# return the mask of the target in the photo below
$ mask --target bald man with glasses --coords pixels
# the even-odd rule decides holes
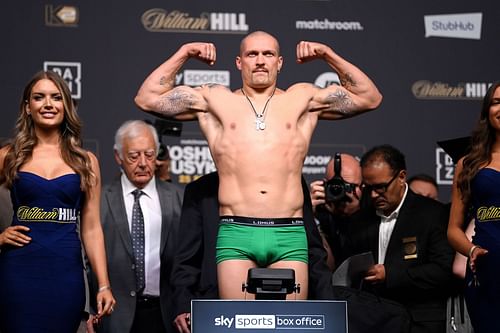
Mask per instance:
[[[409,188],[406,182],[407,171],[404,154],[388,144],[372,148],[361,159],[363,194],[370,199],[373,211],[364,215],[364,219],[356,222],[358,231],[352,238],[353,249],[355,253],[370,251],[373,252],[375,265],[369,269],[364,279],[365,290],[374,292],[379,296],[399,302],[407,309],[411,319],[411,333],[445,332],[446,300],[449,294],[448,287],[452,279],[452,265],[454,253],[447,240],[446,230],[447,224],[447,212],[445,206],[432,199],[416,195]]]

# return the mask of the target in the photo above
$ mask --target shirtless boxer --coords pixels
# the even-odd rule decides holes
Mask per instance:
[[[245,297],[240,284],[245,281],[248,269],[254,267],[291,268],[295,270],[296,280],[301,286],[300,299],[307,299],[307,242],[302,220],[303,196],[301,184],[302,166],[318,119],[336,120],[351,117],[378,107],[382,97],[375,85],[362,71],[339,56],[329,47],[320,43],[303,41],[297,45],[297,62],[302,63],[316,59],[322,59],[339,74],[342,86],[332,85],[323,89],[308,83],[297,83],[284,90],[276,87],[277,76],[283,64],[277,39],[265,32],[257,31],[248,35],[241,41],[240,53],[236,58],[236,66],[241,71],[243,87],[233,92],[221,85],[204,85],[200,87],[174,86],[176,74],[191,57],[213,65],[216,60],[216,49],[213,43],[198,42],[185,44],[167,60],[150,74],[139,89],[135,102],[143,110],[164,117],[180,120],[198,120],[201,129],[206,138],[219,174],[219,197],[221,221],[217,243],[217,269],[220,298],[240,299]]]

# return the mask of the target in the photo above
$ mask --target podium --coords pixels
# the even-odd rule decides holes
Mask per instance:
[[[261,333],[265,332],[314,333],[326,332],[331,333],[347,333],[347,303],[343,301],[295,301],[273,300],[191,300],[191,333]]]

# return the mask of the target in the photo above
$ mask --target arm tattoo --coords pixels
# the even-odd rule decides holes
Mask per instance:
[[[192,94],[185,90],[180,87],[176,87],[169,93],[160,99],[157,104],[157,110],[166,116],[172,117],[179,114],[187,111],[191,109],[194,104],[194,98]]]
[[[167,78],[164,76],[163,75],[160,79],[160,86],[164,86],[167,82]]]
[[[348,94],[344,91],[340,89],[336,89],[335,91],[327,95],[326,102],[331,106],[328,108],[332,111],[340,113],[340,114],[348,116],[352,113],[352,107],[354,104],[352,100]]]
[[[350,73],[343,73],[339,75],[341,85],[345,88],[349,90],[351,90],[351,87],[355,87],[357,84],[354,80],[354,79]]]

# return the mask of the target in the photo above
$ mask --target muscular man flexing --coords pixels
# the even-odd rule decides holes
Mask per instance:
[[[200,87],[174,86],[175,75],[191,57],[213,65],[216,60],[216,49],[213,43],[196,42],[182,45],[178,51],[151,73],[142,85],[135,99],[136,103],[142,110],[178,120],[198,120],[202,131],[206,138],[219,174],[219,198],[221,219],[217,243],[217,254],[219,291],[221,298],[244,298],[240,284],[245,281],[248,269],[254,267],[293,268],[296,273],[296,280],[301,286],[300,298],[307,298],[307,244],[302,220],[303,196],[301,184],[301,171],[313,132],[319,119],[340,119],[354,116],[379,107],[382,97],[375,85],[361,70],[338,55],[329,47],[321,43],[302,41],[297,46],[297,62],[302,63],[315,59],[322,59],[339,74],[342,84],[321,88],[309,83],[297,83],[284,90],[276,87],[277,76],[283,64],[278,41],[269,33],[258,31],[248,35],[241,41],[240,52],[236,59],[236,66],[241,71],[242,87],[233,92],[221,85],[205,85]]]

